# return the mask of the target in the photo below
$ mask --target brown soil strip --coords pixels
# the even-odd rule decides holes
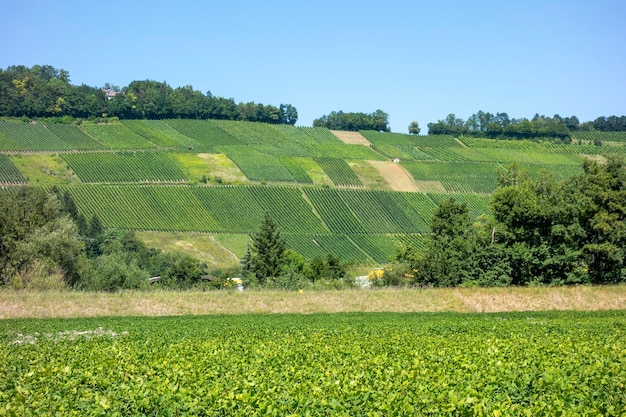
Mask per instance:
[[[371,146],[371,143],[363,136],[358,132],[344,131],[330,130],[336,137],[342,141],[347,144],[359,144],[367,146]]]
[[[393,191],[416,192],[421,191],[416,184],[410,175],[400,164],[389,161],[369,161],[367,162],[376,168],[379,173],[389,185]]]

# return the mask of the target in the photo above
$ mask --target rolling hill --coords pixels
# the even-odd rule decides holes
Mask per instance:
[[[330,252],[354,263],[380,264],[392,257],[397,243],[408,242],[419,245],[428,230],[430,219],[438,203],[451,196],[466,202],[473,216],[489,212],[490,193],[497,187],[498,170],[516,161],[533,176],[544,170],[561,180],[579,172],[584,157],[603,159],[607,154],[626,154],[626,142],[620,137],[601,137],[601,146],[592,133],[584,133],[571,144],[410,135],[367,131],[345,133],[316,128],[217,120],[177,120],[135,120],[69,125],[0,121],[0,185],[5,189],[25,184],[44,187],[57,186],[70,192],[79,208],[88,218],[97,212],[105,227],[141,230],[150,244],[157,245],[154,232],[168,237],[186,235],[179,247],[191,246],[197,255],[193,236],[212,237],[215,244],[203,247],[206,252],[223,251],[232,255],[215,261],[215,266],[236,262],[244,253],[249,233],[255,232],[265,212],[269,211],[287,238],[288,245],[309,259]],[[204,260],[214,259],[205,252]]]

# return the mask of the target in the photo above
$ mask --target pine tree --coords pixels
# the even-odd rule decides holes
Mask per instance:
[[[277,225],[273,220],[270,214],[267,211],[258,233],[255,233],[252,237],[252,256],[251,261],[252,271],[261,285],[266,284],[270,280],[280,275],[285,261],[286,242]]]
[[[241,275],[244,280],[250,279],[253,272],[252,269],[252,255],[249,243],[246,248],[246,252],[244,256],[240,261],[241,267]]]

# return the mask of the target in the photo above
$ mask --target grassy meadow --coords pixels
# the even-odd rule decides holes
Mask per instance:
[[[0,291],[0,319],[33,318],[64,318],[118,316],[167,316],[225,314],[271,314],[296,313],[303,314],[357,312],[452,312],[467,313],[558,310],[565,311],[626,310],[626,286],[612,286],[473,288],[391,289],[361,290],[276,291],[266,290],[237,292],[232,290],[218,291],[125,291],[114,293],[100,293],[69,291],[52,292]]]

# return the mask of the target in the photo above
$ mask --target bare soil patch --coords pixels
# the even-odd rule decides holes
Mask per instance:
[[[414,192],[422,191],[418,187],[413,179],[407,171],[399,164],[389,161],[368,161],[369,164],[376,168],[379,173],[389,185],[393,191]]]
[[[336,137],[342,141],[347,144],[359,144],[367,146],[371,146],[371,143],[363,136],[358,132],[344,131],[330,130]]]

